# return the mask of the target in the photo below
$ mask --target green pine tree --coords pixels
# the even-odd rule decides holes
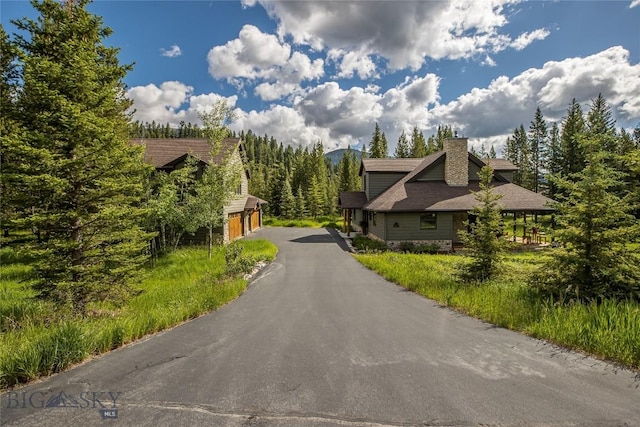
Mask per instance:
[[[560,162],[560,174],[565,177],[583,170],[585,166],[585,157],[578,139],[585,132],[585,124],[582,110],[579,103],[574,98],[569,106],[566,117],[563,121],[561,134],[559,162]]]
[[[297,192],[295,198],[295,214],[296,218],[301,219],[307,216],[308,213],[306,207],[305,198],[301,187],[298,187]]]
[[[478,205],[469,213],[476,221],[467,220],[465,223],[466,229],[460,232],[460,237],[467,249],[468,254],[472,259],[471,263],[467,264],[463,270],[463,279],[474,281],[485,281],[491,278],[496,273],[500,258],[506,247],[506,240],[501,238],[501,219],[499,201],[502,196],[495,193],[491,184],[493,177],[493,169],[488,166],[484,166],[479,173],[480,183],[480,190],[474,193]]]
[[[418,129],[417,127],[414,127],[412,132],[411,143],[411,153],[410,157],[415,158],[421,158],[427,156],[427,149],[424,136]]]
[[[23,61],[22,87],[17,99],[17,107],[23,127],[28,130],[16,148],[22,154],[19,166],[23,184],[21,190],[31,197],[28,201],[33,209],[23,222],[38,231],[41,240],[31,249],[37,254],[35,288],[40,296],[71,306],[76,313],[85,314],[89,303],[106,300],[121,302],[133,294],[132,285],[146,259],[149,236],[142,228],[146,214],[143,199],[146,181],[150,172],[142,160],[142,147],[129,145],[129,117],[127,113],[130,103],[124,96],[123,78],[132,67],[120,65],[117,57],[118,49],[104,45],[103,41],[112,31],[103,26],[101,18],[86,11],[87,0],[69,1],[63,4],[53,0],[31,3],[40,15],[37,21],[22,19],[15,24],[29,36],[17,38]]]
[[[394,157],[399,158],[406,158],[410,157],[410,153],[409,142],[403,130],[400,136],[394,153]]]
[[[624,177],[622,173],[612,168],[608,160],[611,154],[604,150],[604,134],[580,137],[581,151],[585,154],[586,164],[585,168],[569,177],[555,178],[555,182],[565,195],[557,206],[557,239],[564,245],[553,254],[550,261],[536,277],[534,282],[543,290],[557,298],[583,301],[598,300],[609,298],[640,300],[640,254],[632,249],[632,244],[640,242],[640,228],[632,213],[636,206],[632,195],[621,197],[611,190],[618,187]]]
[[[13,222],[23,215],[24,204],[20,202],[24,195],[17,191],[21,184],[19,175],[16,166],[20,160],[20,152],[15,150],[19,145],[22,133],[15,115],[15,99],[18,92],[19,71],[17,66],[18,50],[15,44],[0,25],[0,227],[7,235]]]
[[[286,219],[292,219],[297,216],[296,209],[296,199],[293,194],[290,183],[288,177],[284,183],[282,187],[281,202],[281,216]]]
[[[540,107],[537,107],[534,118],[531,123],[529,129],[529,137],[530,161],[531,165],[533,186],[532,190],[536,192],[540,192],[540,184],[543,180],[542,172],[545,164],[548,139],[548,128],[541,111]]]
[[[386,149],[386,137],[383,141],[383,135],[378,124],[376,122],[374,131],[370,145],[369,158],[385,158],[387,154]]]
[[[325,200],[324,200],[322,188],[321,188],[315,175],[313,175],[309,184],[307,195],[307,204],[310,216],[315,218],[322,214],[324,206]]]

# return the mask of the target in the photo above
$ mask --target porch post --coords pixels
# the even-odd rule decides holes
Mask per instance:
[[[342,209],[343,228],[343,232],[346,232],[347,225],[346,220],[346,210],[344,209]]]
[[[516,224],[517,220],[517,212],[514,211],[513,214],[513,242],[516,242],[516,238],[517,228]]]

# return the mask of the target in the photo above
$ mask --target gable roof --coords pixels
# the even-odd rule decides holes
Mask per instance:
[[[399,172],[408,173],[412,171],[420,164],[423,159],[421,158],[386,158],[382,159],[374,158],[369,158],[367,159],[362,159],[359,174],[362,175],[363,171],[370,172]]]
[[[203,138],[194,139],[172,138],[149,138],[145,139],[133,139],[130,143],[145,146],[144,161],[159,169],[162,168],[172,166],[176,160],[186,158],[186,155],[191,155],[201,161],[207,163],[211,163],[211,148],[207,139]],[[226,138],[222,141],[219,153],[214,157],[213,162],[218,163],[236,148],[239,148],[243,152],[243,147],[239,138]]]
[[[445,211],[469,211],[479,204],[474,195],[471,191],[479,191],[479,181],[472,182],[467,186],[452,187],[441,181],[418,181],[405,183],[395,188],[391,188],[364,206],[368,210],[387,212]],[[550,205],[553,201],[545,196],[531,191],[512,183],[492,182],[494,193],[504,196],[497,202],[503,211],[554,211]]]
[[[470,181],[467,186],[450,186],[444,181],[415,181],[416,178],[446,155],[444,150],[423,158],[413,170],[386,190],[364,205],[363,209],[385,212],[447,211],[469,211],[479,203],[470,191],[479,191],[479,181]],[[504,196],[498,201],[503,211],[551,211],[555,210],[549,205],[554,201],[542,195],[508,182],[497,174],[492,183],[495,193]],[[485,165],[481,160],[469,153],[469,160],[481,166]]]

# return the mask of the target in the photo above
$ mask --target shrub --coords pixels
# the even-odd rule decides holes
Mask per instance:
[[[237,242],[231,242],[225,249],[225,262],[226,260],[225,274],[230,277],[234,277],[238,275],[248,274],[252,271],[257,262],[257,260],[252,256],[243,254],[243,246]]]
[[[384,252],[389,250],[389,248],[384,242],[376,240],[360,235],[356,235],[353,240],[354,247],[359,250],[367,252]]]

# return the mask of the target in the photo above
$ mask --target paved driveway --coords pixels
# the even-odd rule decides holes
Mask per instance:
[[[199,425],[222,426],[295,426],[466,425],[571,426],[640,425],[640,382],[634,374],[578,354],[556,349],[542,342],[454,313],[388,282],[361,266],[338,243],[332,234],[324,230],[276,228],[261,230],[253,236],[269,238],[281,248],[277,258],[239,299],[213,313],[33,385],[2,396],[2,425],[85,425],[158,426]],[[80,408],[33,408],[53,396],[61,397],[62,404],[73,404],[73,397]]]

